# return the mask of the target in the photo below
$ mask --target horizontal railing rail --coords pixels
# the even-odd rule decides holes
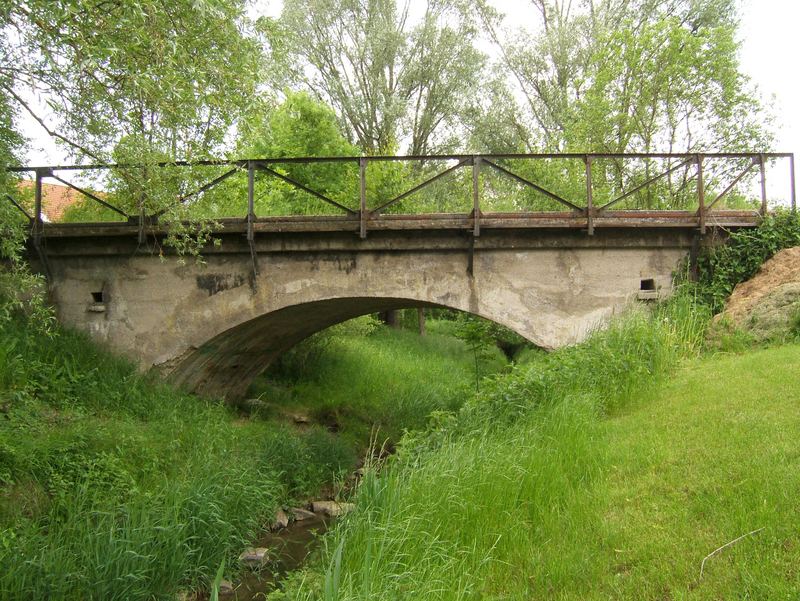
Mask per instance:
[[[255,174],[261,173],[336,209],[353,221],[355,229],[362,238],[366,237],[370,223],[379,218],[386,210],[461,169],[470,167],[472,171],[471,211],[465,215],[471,219],[470,229],[475,236],[481,235],[482,213],[481,173],[484,164],[501,177],[534,191],[584,220],[587,233],[593,235],[597,219],[606,215],[609,209],[680,170],[684,170],[684,192],[689,178],[693,180],[692,193],[698,209],[687,212],[700,232],[706,233],[707,220],[713,208],[756,168],[760,177],[760,205],[757,211],[763,216],[767,211],[766,167],[769,162],[789,160],[789,206],[796,211],[794,153],[711,152],[707,153],[595,153],[463,154],[392,156],[328,157],[285,157],[132,163],[8,167],[6,171],[17,174],[34,173],[33,211],[8,193],[5,197],[30,220],[34,242],[38,241],[43,229],[42,185],[44,180],[51,178],[132,223],[138,223],[140,239],[145,235],[145,225],[154,223],[172,208],[189,203],[239,173],[247,174],[247,210],[243,217],[247,224],[247,236],[252,242],[257,219],[255,197]],[[177,194],[162,206],[148,213],[145,190],[135,210],[115,206],[111,198],[66,179],[66,172],[87,171],[119,171],[140,170],[147,173],[169,169],[192,169],[201,167],[230,168],[182,194]],[[353,197],[353,208],[281,170],[281,166],[327,164],[348,163],[358,166],[357,199]],[[507,163],[546,161],[554,160],[581,161],[586,192],[580,198],[569,198]],[[368,209],[368,164],[382,162],[405,162],[425,167],[422,181],[386,198],[372,198],[374,207]],[[601,204],[596,203],[598,187],[592,167],[600,161],[668,161],[660,172],[650,176],[650,164],[644,174],[645,180],[631,184],[626,190],[621,174],[613,197]],[[743,170],[730,171],[735,174],[714,197],[710,203],[706,203],[707,186],[704,179],[704,165],[713,160],[750,161]],[[428,168],[437,163],[452,163],[436,172]]]

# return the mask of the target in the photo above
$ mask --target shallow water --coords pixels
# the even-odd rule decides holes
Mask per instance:
[[[270,561],[259,571],[244,571],[242,580],[235,584],[234,592],[229,594],[220,594],[219,599],[227,601],[263,601],[266,594],[275,590],[279,580],[290,572],[302,567],[309,555],[320,543],[319,537],[333,524],[333,518],[324,518],[318,515],[314,518],[295,522],[285,529],[275,532],[265,532],[252,546],[263,547],[270,549]]]

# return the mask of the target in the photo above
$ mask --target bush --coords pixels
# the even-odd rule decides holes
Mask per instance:
[[[748,280],[756,274],[764,262],[782,249],[800,245],[800,218],[797,213],[786,211],[778,211],[766,216],[757,229],[744,229],[731,233],[726,244],[711,248],[700,256],[698,262],[699,274],[698,289],[701,300],[716,313],[722,310],[726,301],[738,283]]]

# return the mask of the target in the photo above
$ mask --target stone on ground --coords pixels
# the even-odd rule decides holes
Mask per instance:
[[[289,517],[283,509],[278,509],[278,511],[276,512],[272,527],[273,530],[279,530],[288,527],[289,523]]]
[[[312,504],[312,509],[314,513],[320,514],[329,517],[337,517],[345,514],[352,510],[355,506],[351,503],[342,503],[334,501],[314,501]]]
[[[291,508],[290,510],[293,516],[295,521],[301,521],[311,519],[313,519],[317,516],[312,512],[304,509],[298,508]]]
[[[245,566],[251,568],[260,568],[265,564],[268,558],[269,552],[268,548],[257,547],[252,548],[248,548],[239,555],[239,562]]]

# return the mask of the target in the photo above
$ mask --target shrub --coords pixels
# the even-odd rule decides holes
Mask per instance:
[[[699,274],[698,289],[701,300],[716,313],[723,309],[725,302],[737,284],[753,277],[758,271],[762,264],[781,249],[800,245],[800,218],[797,213],[788,211],[778,211],[766,216],[757,229],[744,229],[731,233],[726,244],[711,248],[700,256],[698,262]]]

